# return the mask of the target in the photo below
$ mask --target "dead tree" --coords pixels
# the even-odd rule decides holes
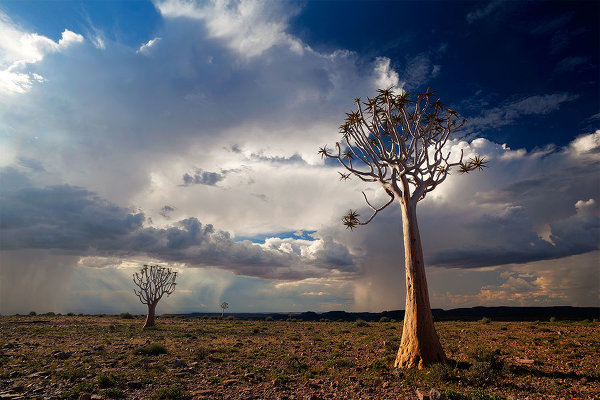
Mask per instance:
[[[229,306],[230,305],[226,302],[223,302],[220,306],[222,309],[222,316],[221,314],[222,318],[224,316],[224,312]]]
[[[177,273],[168,268],[162,267],[158,265],[144,265],[139,272],[133,273],[133,281],[139,290],[134,288],[134,292],[138,297],[142,303],[147,305],[148,309],[147,317],[144,326],[146,328],[155,326],[155,316],[156,306],[165,293],[168,296],[174,292],[176,285],[175,281]]]
[[[324,146],[318,152],[323,156],[336,159],[346,168],[347,172],[340,172],[340,180],[347,180],[353,175],[365,182],[378,182],[390,199],[381,206],[374,206],[363,192],[366,203],[372,212],[368,219],[360,221],[357,210],[350,210],[342,219],[343,224],[351,230],[360,225],[366,225],[379,213],[397,199],[401,209],[405,257],[406,287],[405,313],[402,337],[394,367],[403,368],[421,367],[437,362],[445,362],[446,358],[434,326],[429,300],[421,242],[417,221],[416,204],[444,181],[454,168],[461,174],[485,167],[486,161],[478,156],[463,162],[463,153],[451,161],[450,152],[445,147],[453,133],[461,129],[465,122],[454,110],[446,108],[430,89],[417,95],[413,102],[407,92],[397,94],[391,89],[380,89],[377,96],[363,103],[359,98],[354,99],[358,109],[348,114],[340,129],[342,138],[333,151]]]

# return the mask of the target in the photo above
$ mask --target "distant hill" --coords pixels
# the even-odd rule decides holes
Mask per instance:
[[[586,307],[555,306],[551,307],[479,307],[450,309],[452,310],[432,309],[435,321],[471,321],[481,319],[485,317],[497,321],[546,321],[553,317],[559,320],[569,320],[600,319],[600,307]],[[367,321],[377,321],[382,317],[386,317],[400,321],[404,318],[404,310],[396,310],[377,313],[361,312],[332,311],[320,313],[310,311],[298,313],[226,313],[226,316],[232,316],[240,318],[263,319],[270,317],[275,320],[285,320],[289,318],[306,321],[318,321],[324,319],[332,321],[353,321],[360,319]],[[190,317],[217,316],[221,313],[188,313],[186,314],[170,314]]]

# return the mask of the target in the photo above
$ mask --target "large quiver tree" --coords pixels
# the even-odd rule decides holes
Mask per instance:
[[[445,108],[444,104],[429,89],[424,93],[417,94],[414,102],[406,91],[396,95],[392,89],[380,89],[377,96],[363,103],[359,98],[355,99],[357,110],[347,114],[345,122],[339,127],[343,139],[335,144],[335,151],[323,146],[318,152],[323,156],[336,159],[346,168],[347,172],[340,172],[341,180],[348,180],[352,174],[365,182],[378,182],[389,196],[389,200],[381,206],[374,206],[363,192],[366,203],[372,212],[368,219],[360,221],[358,211],[350,210],[342,219],[345,226],[352,229],[359,225],[366,225],[380,212],[396,199],[401,207],[405,257],[406,291],[405,315],[401,342],[394,367],[403,368],[421,367],[438,362],[445,362],[446,358],[435,329],[431,312],[416,212],[416,204],[446,179],[452,169],[458,169],[458,173],[467,173],[485,166],[486,160],[476,156],[464,162],[462,153],[452,161],[450,151],[444,148],[453,133],[461,129],[465,122],[454,110]]]
[[[176,285],[175,281],[178,272],[173,271],[169,268],[162,267],[158,265],[144,265],[139,272],[133,273],[133,280],[138,289],[134,288],[134,292],[138,297],[142,304],[146,304],[148,308],[147,317],[143,328],[155,327],[155,318],[156,306],[165,293],[168,296],[174,292]]]

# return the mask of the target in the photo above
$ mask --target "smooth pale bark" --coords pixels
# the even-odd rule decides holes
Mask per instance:
[[[148,312],[146,320],[143,328],[155,327],[155,314],[157,303],[151,303],[149,304],[148,305]]]
[[[427,365],[438,362],[445,362],[446,358],[434,326],[429,300],[427,284],[424,266],[422,249],[416,214],[416,201],[413,205],[410,200],[401,200],[405,255],[406,285],[406,298],[404,322],[401,343],[394,366],[398,368],[422,368]]]

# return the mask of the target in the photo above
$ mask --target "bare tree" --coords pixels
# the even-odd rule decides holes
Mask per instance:
[[[462,128],[465,122],[454,110],[446,108],[431,90],[416,95],[416,100],[412,101],[408,92],[397,94],[391,89],[380,89],[377,96],[362,103],[359,98],[354,99],[358,109],[348,114],[340,129],[342,138],[333,151],[324,146],[318,152],[323,156],[336,159],[346,168],[347,172],[340,172],[340,180],[347,180],[353,175],[365,182],[378,182],[390,198],[381,206],[374,206],[363,192],[365,200],[372,213],[366,220],[360,220],[357,210],[350,210],[342,219],[344,225],[351,230],[360,225],[365,225],[396,199],[399,203],[402,215],[405,258],[406,284],[406,301],[402,339],[394,366],[401,368],[421,367],[436,362],[445,362],[446,358],[434,326],[429,300],[420,235],[417,222],[416,204],[446,179],[452,169],[456,168],[460,174],[484,168],[487,161],[477,156],[463,162],[463,153],[452,162],[449,151],[445,148],[451,135]]]
[[[169,268],[162,267],[158,265],[144,265],[139,272],[133,273],[133,281],[139,290],[134,288],[134,292],[138,297],[142,303],[147,305],[148,309],[147,317],[144,326],[146,328],[155,326],[155,316],[156,306],[165,293],[168,296],[174,292],[176,284],[175,282],[177,273]]]
[[[229,306],[230,305],[226,302],[223,302],[220,306],[222,309],[222,317],[224,316],[224,312]]]

